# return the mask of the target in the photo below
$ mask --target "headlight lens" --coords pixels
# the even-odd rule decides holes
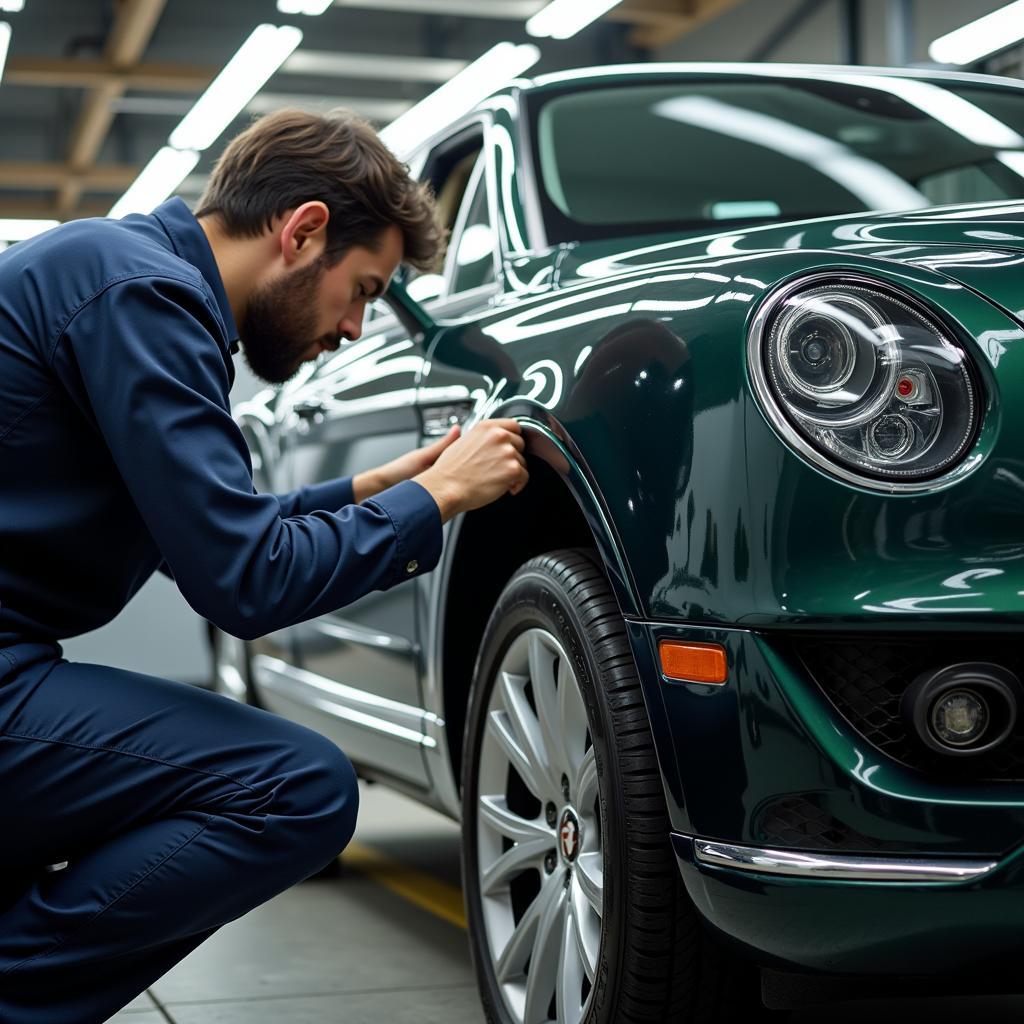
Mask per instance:
[[[906,302],[879,289],[837,281],[791,292],[772,308],[759,335],[759,350],[750,355],[761,362],[754,380],[768,393],[760,397],[810,445],[817,461],[847,469],[865,480],[923,481],[950,469],[965,453],[976,431],[980,404],[975,374],[967,353],[939,327]]]

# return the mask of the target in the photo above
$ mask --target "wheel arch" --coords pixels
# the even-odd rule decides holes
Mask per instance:
[[[536,407],[503,409],[501,416],[515,416],[520,423],[527,446],[530,483],[517,497],[506,497],[460,518],[448,542],[451,547],[440,612],[441,646],[438,659],[440,694],[450,765],[456,787],[461,787],[465,718],[476,659],[486,624],[502,590],[518,568],[531,557],[556,548],[584,547],[597,549],[623,614],[638,615],[636,591],[619,543],[610,525],[602,501],[564,431],[549,413],[539,419]]]

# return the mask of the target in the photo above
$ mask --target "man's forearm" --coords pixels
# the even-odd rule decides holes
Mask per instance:
[[[385,474],[378,468],[358,474],[353,478],[353,486],[354,502],[358,504],[371,497],[397,482],[385,479]]]

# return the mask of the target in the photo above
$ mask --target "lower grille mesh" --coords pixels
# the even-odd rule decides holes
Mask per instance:
[[[988,662],[1004,665],[1024,680],[1024,658],[1016,637],[967,635],[906,639],[857,637],[801,639],[794,641],[795,652],[826,697],[862,737],[885,754],[907,766],[929,774],[975,780],[1024,781],[1024,707],[1013,735],[998,749],[981,757],[945,758],[930,752],[907,729],[900,714],[900,702],[904,692],[921,673],[962,662]]]

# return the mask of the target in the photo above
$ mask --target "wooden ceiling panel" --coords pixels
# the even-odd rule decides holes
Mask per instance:
[[[660,49],[738,5],[745,0],[625,0],[607,15],[608,19],[629,23],[635,26],[629,40],[633,45],[652,50]]]

